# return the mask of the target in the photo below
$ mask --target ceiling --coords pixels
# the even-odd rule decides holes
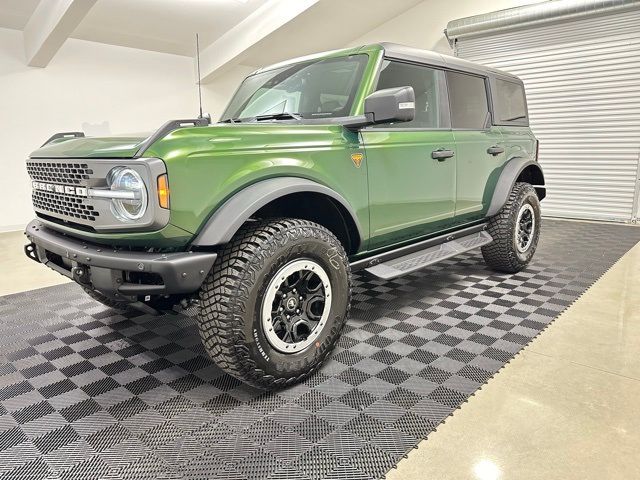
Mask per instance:
[[[5,28],[21,30],[23,29],[39,2],[39,0],[0,0],[0,28]]]
[[[98,0],[95,4],[68,35],[73,38],[113,45],[194,57],[195,51],[195,34],[199,33],[201,50],[214,43],[223,35],[259,9],[274,0]],[[294,19],[253,45],[248,45],[239,61],[245,65],[260,66],[311,52],[340,48],[424,0],[320,0]],[[40,1],[54,1],[50,0],[0,0],[0,28],[23,30]],[[254,15],[251,25],[238,32],[238,43],[255,26],[260,26],[260,18],[256,24]]]
[[[424,0],[322,0],[259,44],[247,50],[241,59],[243,64],[256,66],[269,65],[283,60],[317,52],[341,48],[387,21],[408,10]]]
[[[70,37],[103,43],[188,56],[193,56],[195,49],[195,34],[199,32],[201,49],[210,44],[269,0],[98,0]],[[23,29],[40,0],[0,0],[0,28]]]
[[[71,35],[75,38],[148,50],[192,56],[195,52],[195,33],[199,34],[201,48],[209,45],[267,1],[266,0],[99,0]]]

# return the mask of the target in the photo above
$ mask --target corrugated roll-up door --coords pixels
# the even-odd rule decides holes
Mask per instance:
[[[539,157],[545,173],[549,196],[542,202],[544,215],[552,216],[619,221],[635,220],[638,215],[638,171],[640,144],[640,8],[623,13],[611,14],[523,29],[497,34],[458,39],[456,49],[457,56],[511,72],[523,79],[526,88],[532,129],[540,141]]]

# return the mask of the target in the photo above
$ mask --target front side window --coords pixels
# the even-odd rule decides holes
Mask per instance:
[[[496,79],[496,91],[495,95],[496,111],[496,123],[523,122],[527,120],[526,104],[524,88],[522,84],[498,79]]]
[[[449,117],[445,99],[446,94],[444,76],[442,71],[423,66],[395,61],[385,60],[382,65],[376,90],[409,86],[413,88],[415,96],[415,117],[413,121],[378,125],[377,127],[396,128],[449,128]]]
[[[451,108],[451,120],[453,128],[466,129],[474,129],[481,130],[486,128],[489,115],[485,78],[476,76],[449,71],[446,75],[447,79],[449,95],[449,100]]]
[[[350,56],[308,61],[273,69],[250,76],[245,79],[236,93],[222,116],[221,121],[231,119],[248,120],[262,115],[295,114],[303,118],[326,118],[346,116],[350,114],[353,101],[360,83],[363,71],[368,59],[367,55],[360,54]]]

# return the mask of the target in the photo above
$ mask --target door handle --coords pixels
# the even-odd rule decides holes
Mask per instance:
[[[431,155],[432,159],[435,159],[439,161],[443,161],[454,156],[455,152],[451,150],[442,149],[438,149],[433,151],[432,151]]]
[[[504,153],[505,149],[501,147],[497,146],[492,146],[487,149],[487,153],[494,156]]]

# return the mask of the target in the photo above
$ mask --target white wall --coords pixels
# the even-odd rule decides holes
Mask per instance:
[[[203,96],[203,105],[204,111],[210,113],[213,121],[217,121],[220,117],[229,100],[246,76],[255,71],[258,67],[238,65],[231,68],[223,74],[217,77],[205,84],[202,84]]]
[[[386,22],[362,36],[350,42],[348,46],[354,46],[384,41],[398,43],[451,55],[452,51],[443,32],[448,22],[456,19],[529,4],[539,3],[543,0],[493,0],[489,1],[475,0],[427,0],[408,10],[404,13]]]
[[[192,59],[188,57],[152,52],[71,39],[67,41],[47,68],[26,67],[25,62],[22,32],[0,28],[0,147],[2,154],[0,161],[0,231],[19,229],[33,218],[30,195],[30,186],[24,163],[27,156],[55,132],[85,130],[87,134],[114,134],[153,131],[170,118],[193,118],[197,113],[197,93]],[[225,77],[203,87],[204,106],[215,118],[219,115],[227,100],[249,68],[245,67],[229,72]]]

